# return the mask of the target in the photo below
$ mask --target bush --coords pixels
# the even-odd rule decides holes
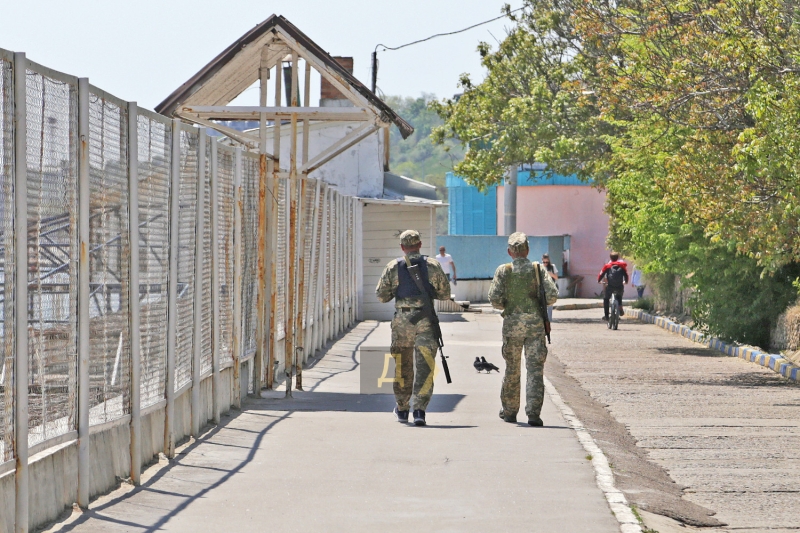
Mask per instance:
[[[641,309],[648,312],[652,312],[655,307],[654,305],[654,301],[652,297],[643,297],[638,299],[630,305],[636,309]]]
[[[718,248],[714,253],[707,253],[702,264],[686,282],[695,289],[689,300],[695,322],[704,331],[726,341],[733,341],[768,348],[770,340],[770,331],[776,325],[778,318],[797,298],[797,292],[792,283],[800,274],[800,265],[793,263],[778,269],[772,274],[766,274],[754,259]]]

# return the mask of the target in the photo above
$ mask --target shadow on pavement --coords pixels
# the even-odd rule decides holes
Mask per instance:
[[[344,393],[293,391],[293,398],[271,397],[251,401],[247,407],[248,412],[267,411],[336,411],[359,412],[391,412],[395,405],[394,395],[388,394],[374,394],[368,395]],[[465,395],[459,394],[434,394],[426,412],[452,412]]]
[[[708,348],[695,348],[673,347],[659,347],[655,349],[661,353],[668,354],[694,356],[701,357],[727,357],[724,353]]]
[[[439,321],[443,323],[450,322],[469,322],[459,313],[442,313],[438,315]]]
[[[773,388],[798,387],[797,383],[784,378],[778,373],[742,373],[734,375],[726,379],[715,379],[711,378],[707,379],[685,380],[670,380],[670,384],[681,385],[685,384],[726,387],[749,388]]]
[[[265,435],[279,423],[289,417],[289,413],[278,417],[257,433],[245,459],[232,468],[226,469],[214,469],[224,474],[217,480],[205,486],[194,494],[178,494],[157,489],[153,486],[172,472],[175,467],[192,465],[183,465],[181,462],[186,455],[190,453],[201,444],[209,442],[223,429],[242,413],[238,413],[225,422],[213,428],[178,453],[170,463],[141,485],[122,495],[84,512],[78,519],[52,531],[56,533],[65,533],[71,531],[90,520],[97,520],[118,526],[135,529],[147,533],[153,533],[162,529],[165,524],[172,518],[176,516],[197,500],[201,499],[212,490],[220,486],[242,470],[246,465],[252,461]],[[139,523],[102,514],[103,511],[128,500],[140,493],[154,493],[180,497],[185,499],[180,504],[167,511],[152,524]]]

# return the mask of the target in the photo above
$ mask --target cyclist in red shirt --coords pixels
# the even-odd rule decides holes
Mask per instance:
[[[622,298],[624,290],[624,285],[628,283],[629,278],[627,270],[627,263],[619,259],[619,254],[616,252],[611,252],[610,257],[610,261],[603,266],[597,278],[599,282],[605,285],[603,302],[604,304],[604,320],[608,321],[609,315],[610,300],[613,294],[619,304],[620,316],[624,315],[622,304]]]

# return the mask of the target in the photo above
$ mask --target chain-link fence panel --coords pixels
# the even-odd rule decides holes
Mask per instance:
[[[332,191],[328,190],[326,196],[326,200],[327,206],[326,210],[324,227],[325,235],[325,271],[323,316],[327,317],[329,312],[332,307],[332,285],[333,253],[334,242],[333,241],[333,226],[334,220],[333,211],[334,207]]]
[[[90,193],[89,250],[90,302],[89,366],[90,380],[90,425],[99,424],[116,419],[130,412],[129,268],[130,248],[129,238],[128,135],[127,109],[125,104],[93,89],[89,99],[89,157]]]
[[[27,182],[28,214],[27,227],[28,263],[26,267],[29,291],[29,354],[29,444],[33,445],[75,429],[76,385],[77,265],[77,169],[75,132],[77,128],[77,98],[76,85],[28,69],[26,73],[27,139]],[[23,221],[18,221],[16,232],[26,231]],[[19,274],[23,266],[17,265]]]
[[[193,129],[189,131],[182,129],[180,133],[179,207],[178,277],[177,296],[177,339],[175,361],[175,390],[179,389],[191,381],[192,371],[194,324],[194,311],[196,215],[198,174],[198,152],[199,146],[198,133]]]
[[[287,268],[288,242],[288,221],[289,209],[288,180],[279,178],[277,186],[277,195],[278,199],[277,212],[276,259],[276,300],[275,339],[279,340],[285,337],[286,305]]]
[[[334,326],[330,329],[334,336],[338,326],[335,321],[336,315],[335,313],[338,308],[338,288],[339,284],[338,273],[338,257],[340,252],[338,226],[339,219],[338,206],[338,194],[334,191],[331,197],[331,224],[330,229],[331,269],[330,277],[331,285],[331,298],[330,296],[331,320]]]
[[[318,328],[322,325],[317,323],[321,318],[324,296],[324,279],[323,279],[325,254],[324,246],[325,216],[325,207],[326,189],[322,186],[320,189],[317,222],[316,244],[317,258],[314,265],[316,269],[313,279],[314,284],[315,306],[313,317],[314,322]],[[317,340],[315,347],[320,344]]]
[[[242,283],[243,337],[241,358],[247,357],[256,350],[256,330],[258,313],[256,307],[257,285],[257,248],[259,177],[259,162],[255,155],[244,154],[242,165],[243,207],[242,230],[243,257],[242,272]]]
[[[212,341],[212,316],[213,312],[212,301],[212,279],[211,216],[211,184],[210,180],[211,168],[211,151],[213,143],[209,139],[206,143],[205,168],[201,170],[202,183],[204,188],[202,251],[201,307],[201,349],[200,368],[201,374],[211,371],[213,346]]]
[[[234,243],[233,227],[234,223],[234,150],[221,145],[219,149],[217,174],[218,178],[218,202],[219,216],[218,241],[216,245],[219,251],[218,277],[219,281],[219,315],[213,318],[219,322],[219,361],[222,366],[232,360],[233,311]]]
[[[166,362],[169,256],[169,209],[171,150],[172,129],[168,122],[140,113],[137,126],[138,144],[139,255],[139,267],[140,285],[138,293],[140,301],[141,367],[141,407],[145,408],[156,403],[164,398],[166,383]]]
[[[14,345],[15,339],[14,302],[14,214],[13,127],[14,104],[13,99],[13,69],[10,59],[0,55],[0,463],[13,459],[14,419],[14,378]]]
[[[304,242],[303,256],[304,260],[303,276],[304,284],[302,298],[302,329],[304,330],[310,322],[309,315],[309,301],[311,293],[312,284],[311,275],[313,271],[312,266],[313,233],[315,212],[314,205],[316,187],[314,182],[305,181],[305,195],[303,204],[304,214],[303,220]]]

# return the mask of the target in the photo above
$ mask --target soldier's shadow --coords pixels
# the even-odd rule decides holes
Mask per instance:
[[[254,399],[248,406],[248,411],[270,410],[275,411],[315,411],[382,412],[391,413],[395,403],[394,394],[361,394],[311,391],[292,391],[293,397],[288,399],[283,397],[283,392],[276,391],[268,393],[263,391],[261,399]],[[465,396],[461,394],[434,394],[428,408],[427,413],[441,413],[452,412]]]

